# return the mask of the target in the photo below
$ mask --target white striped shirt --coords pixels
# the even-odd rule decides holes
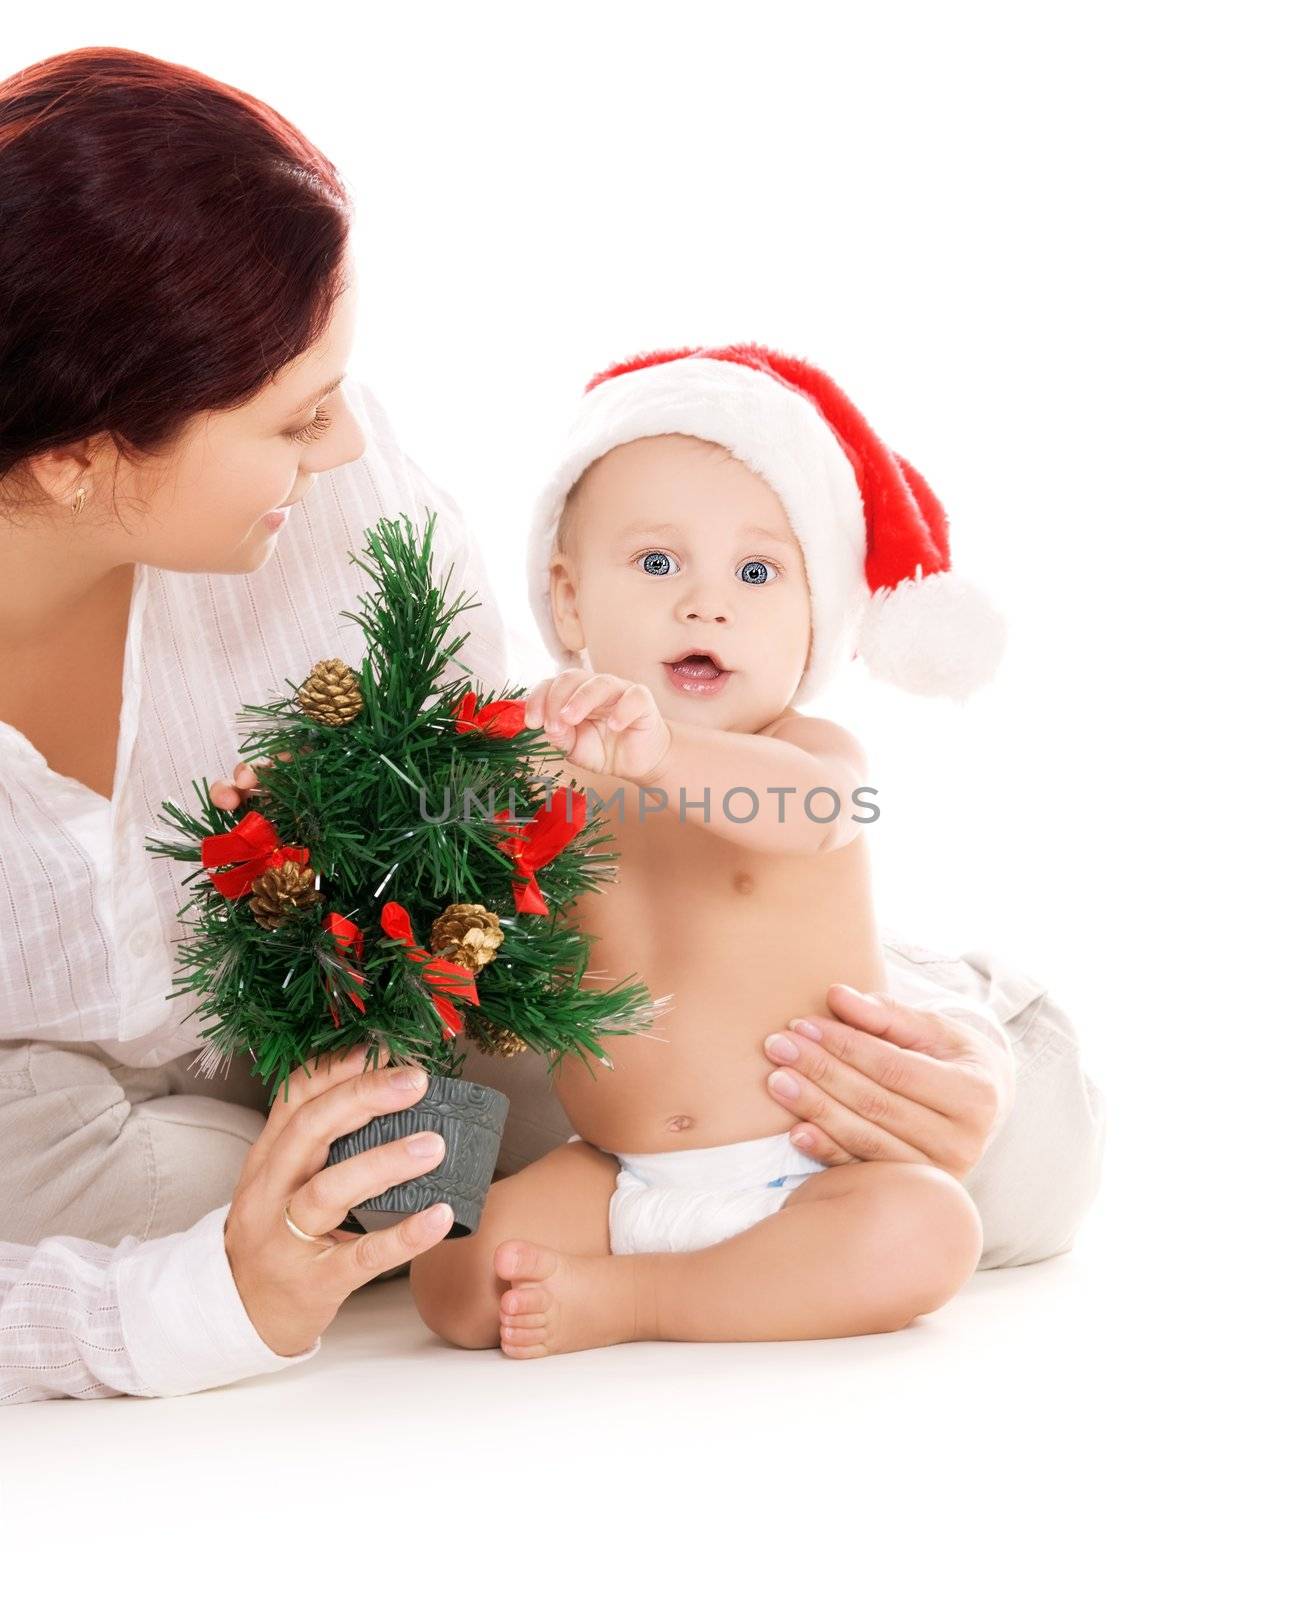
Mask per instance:
[[[50,767],[20,731],[0,720],[0,1073],[19,1073],[32,1040],[97,1045],[125,1066],[151,1068],[189,1056],[199,1045],[200,1018],[186,1021],[194,996],[167,999],[188,867],[145,851],[145,838],[172,832],[159,816],[164,799],[194,810],[193,780],[229,774],[245,727],[236,720],[241,706],[276,699],[323,657],[361,660],[364,645],[357,624],[342,619],[369,581],[347,556],[362,549],[364,528],[404,513],[420,528],[428,510],[437,512],[436,575],[452,594],[474,594],[481,604],[459,612],[460,629],[471,634],[458,659],[488,689],[505,684],[507,635],[481,553],[466,533],[458,506],[403,455],[382,409],[367,388],[350,380],[345,389],[369,442],[362,458],[320,476],[293,511],[270,561],[251,575],[214,575],[136,566],[123,671],[121,719],[112,800]],[[277,1356],[260,1340],[238,1296],[222,1243],[225,1206],[183,1233],[144,1242],[129,1236],[114,1248],[61,1236],[32,1245],[0,1245],[0,1402],[64,1394],[182,1393],[304,1360]],[[6,1235],[4,1177],[0,1172],[0,1239]]]
[[[114,1247],[66,1237],[52,1237],[33,1247],[0,1243],[0,1404],[56,1397],[95,1398],[124,1393],[151,1396],[183,1394],[300,1363],[318,1351],[320,1340],[298,1356],[280,1357],[265,1345],[245,1312],[224,1251],[223,1233],[228,1205],[209,1213],[185,1233],[142,1242],[130,1235]]]

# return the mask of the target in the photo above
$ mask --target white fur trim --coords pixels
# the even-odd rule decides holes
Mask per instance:
[[[860,653],[873,674],[909,691],[926,695],[944,695],[960,701],[992,677],[1004,648],[1006,629],[1003,617],[978,589],[951,571],[899,583],[895,588],[876,592],[866,604],[857,637]]]
[[[854,473],[830,426],[812,401],[768,374],[730,361],[689,357],[619,375],[584,394],[560,463],[539,497],[530,535],[528,558],[529,595],[537,624],[552,655],[562,666],[580,665],[580,656],[563,648],[551,616],[548,571],[560,515],[570,489],[592,462],[618,445],[638,438],[678,433],[717,442],[763,478],[779,497],[802,548],[810,595],[813,643],[793,705],[812,698],[851,657],[864,598],[865,527],[862,501]]]

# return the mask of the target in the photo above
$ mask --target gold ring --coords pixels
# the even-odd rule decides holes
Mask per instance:
[[[290,1216],[289,1203],[284,1205],[283,1212],[283,1218],[288,1228],[295,1237],[304,1242],[319,1242],[326,1236],[319,1236],[311,1235],[299,1228]]]

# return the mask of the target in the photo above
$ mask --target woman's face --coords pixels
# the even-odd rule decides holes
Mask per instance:
[[[175,571],[246,573],[260,568],[273,554],[278,538],[293,536],[293,518],[265,520],[270,512],[299,502],[318,475],[362,456],[366,440],[340,386],[352,350],[357,309],[353,262],[348,256],[344,290],[321,337],[255,396],[235,409],[196,415],[176,443],[136,467],[113,448],[91,452],[91,469],[78,480],[89,487],[87,502],[71,527],[110,563],[137,562]]]

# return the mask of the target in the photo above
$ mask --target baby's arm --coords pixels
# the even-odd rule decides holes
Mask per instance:
[[[689,723],[669,722],[671,737],[664,756],[651,771],[634,780],[642,787],[665,791],[669,808],[686,822],[700,824],[746,848],[784,854],[812,854],[833,850],[851,842],[865,824],[867,800],[853,793],[868,780],[865,753],[853,735],[829,720],[798,715],[783,718],[759,735],[713,730]],[[750,796],[731,792],[743,788],[752,790],[759,800],[756,814]],[[724,808],[724,796],[735,818],[734,822]],[[707,821],[702,803],[708,793]]]
[[[419,1314],[429,1328],[450,1343],[466,1348],[494,1348],[500,1344],[499,1298],[509,1285],[494,1272],[494,1253],[503,1241],[520,1236],[573,1255],[609,1254],[609,1202],[620,1170],[616,1158],[583,1140],[563,1144],[515,1174],[492,1184],[475,1234],[445,1241],[413,1259],[410,1270],[411,1288]]]
[[[866,757],[854,737],[834,722],[787,712],[757,735],[717,730],[664,718],[649,687],[608,674],[573,668],[535,685],[526,700],[526,727],[543,726],[549,739],[577,766],[664,793],[666,806],[682,818],[747,848],[779,854],[811,855],[852,842],[866,821],[864,796],[852,797],[866,779]],[[596,791],[604,803],[613,805],[613,796]]]

